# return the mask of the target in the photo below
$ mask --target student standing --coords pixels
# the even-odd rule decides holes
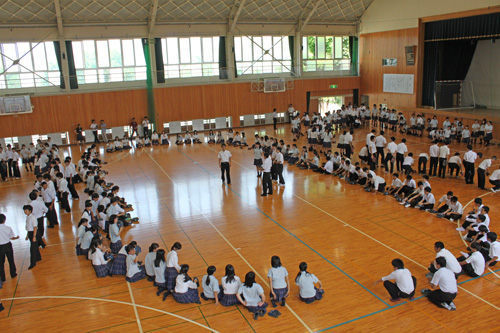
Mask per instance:
[[[182,250],[182,246],[179,242],[175,242],[171,248],[171,251],[167,255],[166,262],[167,260],[166,267],[165,275],[166,281],[166,288],[167,290],[163,297],[163,301],[174,291],[177,277],[178,276],[178,272],[181,268],[178,262],[178,252]]]
[[[132,139],[134,138],[134,134],[138,135],[138,123],[137,123],[135,118],[132,118],[130,125],[131,131],[130,138]]]
[[[481,189],[486,190],[485,187],[485,180],[488,169],[497,158],[496,156],[493,156],[489,159],[484,159],[479,165],[477,170],[478,180],[478,187]]]
[[[15,236],[15,235],[11,227],[5,225],[6,217],[4,214],[0,214],[0,279],[0,283],[6,281],[6,278],[4,268],[5,259],[6,257],[9,263],[10,273],[11,278],[15,278],[17,276],[17,272],[15,263],[14,258],[14,254],[12,245],[11,240],[19,239],[19,236]]]
[[[263,183],[262,185],[263,189],[263,193],[260,195],[263,196],[272,195],[273,193],[272,181],[271,176],[272,160],[270,156],[268,151],[265,151],[264,156],[264,160],[261,168],[263,171]]]
[[[273,127],[275,131],[277,129],[277,125],[278,115],[277,110],[275,107],[273,110]]]
[[[400,259],[392,259],[393,272],[388,275],[383,277],[375,282],[374,285],[380,282],[383,282],[384,286],[389,293],[391,298],[390,301],[393,302],[397,302],[401,300],[401,298],[406,298],[413,299],[415,293],[416,283],[416,278],[412,276],[411,272],[408,269],[404,268],[404,262]],[[389,280],[395,280],[395,283],[394,283]]]
[[[285,182],[283,176],[283,166],[284,158],[282,152],[282,148],[278,146],[275,161],[275,166],[277,175],[279,179],[279,186],[285,186]]]
[[[377,157],[376,164],[378,167],[379,163],[379,156],[381,165],[383,163],[385,159],[384,148],[387,142],[386,138],[382,135],[384,135],[384,131],[380,131],[380,133],[375,139],[375,144],[377,153]]]
[[[474,163],[478,157],[477,153],[472,150],[473,149],[472,145],[468,145],[467,147],[468,151],[464,154],[463,164],[465,169],[465,183],[468,184],[473,184],[473,180],[475,171]]]
[[[142,120],[143,134],[144,138],[149,138],[149,125],[150,123],[148,117],[144,117],[143,122]]]
[[[395,137],[391,137],[391,142],[387,145],[386,150],[387,148],[387,153],[383,161],[385,169],[385,173],[389,172],[392,174],[394,170],[394,164],[395,156],[397,149],[397,145],[395,142],[396,138]],[[389,162],[390,164],[390,170],[389,167]]]
[[[436,176],[436,175],[438,168],[438,164],[440,147],[438,145],[436,140],[433,145],[429,148],[430,162],[429,175]]]
[[[101,134],[104,142],[107,143],[108,141],[106,130],[107,130],[107,124],[103,121],[105,120],[101,120],[100,122]]]
[[[33,214],[37,220],[37,234],[36,234],[38,245],[43,248],[46,246],[43,240],[45,226],[44,228],[44,214],[48,213],[48,209],[44,202],[38,196],[36,192],[32,192],[28,195],[31,201],[30,204],[33,209]]]
[[[219,166],[221,170],[221,175],[222,183],[226,183],[225,182],[227,178],[227,185],[231,184],[230,172],[231,160],[232,155],[231,154],[227,149],[226,151],[226,145],[222,143],[221,148],[222,150],[218,153],[219,165]]]
[[[31,205],[24,205],[23,208],[24,212],[27,217],[26,219],[26,223],[25,227],[27,232],[26,240],[29,240],[30,244],[30,265],[27,269],[31,269],[35,267],[37,262],[42,259],[39,251],[39,247],[36,239],[37,227],[37,221],[35,217],[32,213],[33,209]]]
[[[92,131],[94,138],[94,143],[99,143],[98,134],[98,125],[95,120],[96,119],[92,119],[91,123],[90,128]]]
[[[445,141],[443,147],[442,145],[439,149],[439,164],[438,177],[445,178],[446,176],[446,166],[449,153],[450,155],[450,150],[448,147],[449,142]]]
[[[48,210],[46,214],[47,219],[49,223],[48,228],[54,228],[54,225],[58,225],[57,215],[55,211],[55,207],[56,193],[53,184],[49,185],[45,180],[42,184],[42,197],[45,204]]]
[[[456,297],[458,290],[455,276],[453,272],[446,267],[446,259],[443,257],[438,257],[434,262],[434,266],[437,270],[430,282],[431,288],[435,290],[425,289],[421,291],[424,297],[426,297],[433,303],[440,307],[446,308],[448,311],[456,310],[456,307],[453,301]]]
[[[406,144],[406,139],[403,138],[401,144],[400,142],[397,146],[396,155],[396,162],[397,170],[398,172],[403,171],[403,164],[405,155],[408,150]]]

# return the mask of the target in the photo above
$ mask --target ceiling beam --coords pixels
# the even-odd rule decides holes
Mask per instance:
[[[312,16],[315,12],[319,6],[322,0],[309,0],[308,2],[302,11],[299,17],[296,30],[301,33],[304,28],[309,22]]]
[[[235,1],[231,9],[228,22],[227,32],[232,32],[237,22],[243,8],[245,4],[246,0],[235,0]]]
[[[57,24],[59,35],[60,36],[64,36],[64,30],[61,12],[60,0],[54,0],[55,10],[56,12]]]
[[[149,37],[151,37],[154,32],[156,21],[157,12],[159,0],[152,0],[151,3],[148,20],[148,27]]]

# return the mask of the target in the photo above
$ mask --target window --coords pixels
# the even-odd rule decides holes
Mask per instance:
[[[141,39],[115,39],[111,40],[96,40],[73,41],[72,44],[78,84],[99,83],[146,80],[146,66]]]
[[[244,116],[240,116],[240,126],[244,126]]]
[[[56,86],[60,84],[60,74],[53,42],[32,43],[24,42],[19,42],[15,43],[8,43],[0,44],[0,53],[2,54],[0,60],[0,73],[6,72],[0,76],[0,89],[11,89],[20,88]],[[19,59],[19,64],[14,62]]]
[[[254,115],[254,121],[255,125],[265,124],[265,114],[262,114],[258,115]]]
[[[61,133],[61,138],[62,144],[70,144],[70,140],[69,137],[68,132],[65,132]]]
[[[192,121],[181,121],[180,123],[181,127],[181,131],[183,132],[188,131],[192,131],[193,129],[192,125]]]
[[[291,59],[288,36],[259,36],[245,37],[234,37],[234,44],[237,72],[238,75],[251,74],[279,73],[289,73],[292,71],[291,64]]]
[[[303,71],[307,72],[318,71],[335,71],[350,70],[349,37],[323,36],[304,36],[302,42]]]
[[[180,38],[174,37],[170,37],[162,39],[162,52],[166,79],[175,78],[184,78],[208,76],[215,76],[219,75],[219,67],[218,63],[219,57],[219,37],[184,37]]]

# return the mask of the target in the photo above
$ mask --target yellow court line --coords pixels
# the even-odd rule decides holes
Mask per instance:
[[[210,224],[212,227],[224,240],[237,254],[250,268],[262,281],[268,288],[270,286],[267,282],[258,272],[244,257],[222,233],[206,216],[203,212],[202,215],[208,224]],[[297,314],[287,303],[286,306],[290,311],[302,325],[306,328],[308,332],[314,332]],[[147,153],[159,168],[172,182],[175,186],[175,182],[173,180],[158,162],[148,153]]]
[[[168,312],[147,306],[120,301],[107,299],[91,298],[87,297],[61,296],[29,296],[25,297],[6,298],[2,300],[9,300],[16,301],[14,300],[33,299],[72,299],[85,300],[106,302],[132,306],[141,308],[157,312],[175,317],[198,326],[215,333],[219,333],[218,331],[212,328],[206,326],[197,322],[173,313]]]
[[[137,309],[134,298],[132,290],[129,282],[127,280],[127,286],[129,291],[132,304],[136,318],[137,323],[138,327],[140,333],[143,333],[143,330],[141,322]]]

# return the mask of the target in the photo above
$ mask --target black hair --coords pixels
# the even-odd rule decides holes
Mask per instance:
[[[309,274],[311,273],[307,272],[307,267],[308,267],[306,262],[301,262],[299,265],[299,272],[296,277],[295,280],[297,283],[299,278],[300,277],[302,272],[306,272],[304,273]]]
[[[394,176],[398,178],[399,176],[399,174],[397,173],[393,173],[393,177]]]
[[[282,266],[281,261],[279,256],[272,256],[271,261],[271,266],[274,268],[278,268]]]
[[[110,216],[109,220],[109,224],[114,224],[115,222],[116,217],[117,219],[117,215],[114,214]]]
[[[445,247],[444,243],[439,241],[437,242],[435,242],[435,247],[440,249],[444,249]]]
[[[450,198],[451,202],[458,202],[458,197],[456,196],[452,196],[451,200]]]
[[[478,218],[481,222],[484,222],[486,220],[486,216],[482,215],[484,214],[480,214],[479,213]]]
[[[424,192],[425,191],[430,193],[432,191],[431,187],[428,186],[424,188]]]
[[[156,257],[154,261],[154,266],[159,268],[161,261],[165,261],[165,250],[161,249],[160,249],[156,251]]]
[[[88,222],[88,220],[84,218],[83,218],[79,221],[78,226],[79,227],[83,224],[87,222]]]
[[[182,249],[182,245],[178,242],[176,242],[172,245],[171,250],[171,251],[178,250]]]
[[[244,283],[243,283],[245,287],[251,288],[255,282],[255,274],[252,270],[245,275],[245,279]]]
[[[149,248],[149,252],[155,252],[153,251],[159,248],[159,244],[155,243],[152,243]]]
[[[33,192],[32,191],[29,195],[30,200],[32,200],[32,201],[37,199],[37,194]]]
[[[29,210],[31,212],[33,211],[33,207],[30,205],[24,205],[23,208],[23,210]]]
[[[216,269],[216,267],[212,265],[207,268],[207,275],[208,275],[205,283],[208,287],[210,284],[210,279],[209,277],[213,275],[215,273]]]
[[[482,199],[480,198],[475,198],[474,201],[474,203],[479,204],[479,205],[482,204]]]
[[[187,264],[182,264],[180,269],[179,274],[183,274],[184,276],[184,282],[187,282],[192,280],[191,277],[189,277],[188,273],[189,269],[189,265]]]
[[[6,216],[4,214],[0,214],[0,224],[1,224],[5,223],[6,219]]]
[[[92,241],[90,248],[90,252],[91,254],[95,253],[98,246],[102,245],[102,240],[98,238],[94,238]]]
[[[435,263],[441,267],[446,267],[446,259],[443,257],[437,257],[435,261],[437,262]]]
[[[490,208],[487,206],[483,206],[482,209],[487,213],[485,214],[489,213]]]
[[[491,242],[495,242],[497,239],[497,234],[494,232],[489,232],[487,233],[487,237]]]
[[[235,280],[235,272],[234,268],[231,264],[227,264],[229,265],[226,265],[225,270],[226,279],[226,283],[230,283]]]
[[[447,195],[452,196],[453,196],[453,192],[451,191],[449,191],[448,190]]]
[[[398,269],[404,269],[404,264],[402,260],[397,258],[395,259],[393,259],[391,263],[393,267],[394,267]]]
[[[481,245],[478,243],[474,242],[470,245],[471,249],[476,249],[478,251],[482,250],[481,249]]]

